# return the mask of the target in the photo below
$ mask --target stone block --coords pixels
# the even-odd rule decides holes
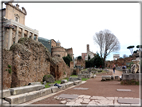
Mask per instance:
[[[54,93],[59,91],[60,89],[56,86],[51,86],[53,87],[49,87],[51,88],[51,92]]]
[[[52,93],[51,88],[47,88],[43,89],[39,91],[40,93],[40,95],[41,97]]]
[[[27,85],[42,85],[41,82],[31,82]]]
[[[62,87],[59,88],[63,90],[66,89],[66,85],[64,84],[58,84]]]
[[[103,80],[107,79],[105,80],[111,80],[111,76],[109,75],[103,75],[102,77],[102,81]]]
[[[76,80],[75,82],[74,80],[74,85],[80,84],[82,81],[80,80]]]
[[[9,89],[11,94],[12,95],[16,95],[25,93],[33,91],[38,91],[36,90],[44,89],[46,87],[43,85],[29,85],[31,86],[27,86],[21,87],[11,88]]]
[[[120,80],[120,77],[119,76],[115,76],[115,80]]]
[[[8,97],[11,95],[10,92],[10,90],[0,90],[0,95],[2,95],[0,98],[3,97],[3,98]]]
[[[67,83],[67,80],[65,79],[61,81],[61,84]]]
[[[65,83],[66,87],[66,88],[70,87],[74,85],[74,82],[67,82],[69,83]]]
[[[129,74],[127,74],[123,73],[122,76],[122,80],[129,80]]]

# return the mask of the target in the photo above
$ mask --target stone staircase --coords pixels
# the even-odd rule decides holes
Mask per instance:
[[[40,97],[45,96],[49,94],[59,92],[57,91],[63,90],[74,85],[80,84],[82,81],[80,80],[76,80],[78,81],[63,83],[65,84],[58,84],[62,86],[63,87],[58,88],[57,86],[53,86],[49,88],[45,88],[45,86],[41,84],[32,83],[32,85],[19,87],[13,88],[7,89],[9,90],[4,90],[2,91],[3,95],[1,98],[3,103],[3,105],[18,104],[22,104],[22,103],[30,101]]]

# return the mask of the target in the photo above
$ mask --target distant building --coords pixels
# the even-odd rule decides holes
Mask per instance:
[[[87,53],[82,53],[82,59],[84,60],[88,60],[88,57],[89,55],[91,60],[96,54],[90,51],[89,44],[87,44]]]
[[[18,4],[17,3],[15,7],[11,2],[13,1],[10,1],[5,3],[6,6],[7,7],[0,10],[2,17],[1,15],[1,19],[2,19],[0,23],[2,24],[1,35],[3,36],[3,48],[9,50],[11,46],[15,43],[17,43],[20,38],[24,38],[25,37],[34,39],[34,37],[37,42],[38,40],[38,31],[34,29],[28,28],[30,27],[25,26],[25,17],[27,14],[27,12],[25,8],[23,6],[22,9],[20,9]]]
[[[39,43],[40,42],[48,49],[51,54],[51,56],[55,56],[62,57],[67,56],[69,54],[72,58],[73,60],[73,49],[72,48],[64,49],[66,48],[62,47],[60,41],[59,43],[59,39],[57,42],[53,39],[50,40],[40,37],[38,39]]]

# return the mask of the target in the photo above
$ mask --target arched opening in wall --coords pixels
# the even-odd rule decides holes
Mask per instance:
[[[55,68],[55,66],[54,68],[51,64],[50,67],[50,74],[53,75],[53,76],[56,80]]]

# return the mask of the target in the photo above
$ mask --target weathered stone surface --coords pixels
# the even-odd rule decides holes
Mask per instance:
[[[131,91],[131,89],[117,89],[117,91]]]
[[[65,79],[63,80],[61,80],[61,84],[67,83],[67,80]]]
[[[57,97],[63,98],[74,99],[78,97],[78,95],[70,94],[62,94]],[[74,101],[73,99],[72,101]]]
[[[115,80],[120,80],[119,76],[115,76]]]
[[[59,92],[57,91],[62,90],[56,86],[52,86],[51,88],[50,86],[52,93]]]
[[[8,97],[11,95],[10,92],[10,90],[0,90],[0,94],[2,94],[3,98]],[[1,98],[1,97],[0,96],[0,98]]]
[[[119,98],[118,101],[118,103],[125,104],[139,104],[140,103],[140,99],[129,99],[123,98]]]
[[[66,73],[65,77],[69,77],[69,76],[72,72],[72,71],[66,64],[62,58],[56,57],[51,57],[51,55],[49,51],[39,42],[31,39],[32,38],[20,38],[17,44],[12,45],[9,51],[3,50],[3,89],[5,89],[22,86],[28,85],[31,82],[42,81],[44,75],[51,74],[53,75],[55,79],[62,79],[64,76],[64,72],[66,72]],[[9,69],[13,70],[12,71],[12,73],[9,73]],[[12,66],[10,67],[12,68],[8,68],[8,65]]]
[[[70,87],[74,85],[74,82],[67,82],[69,83],[65,83],[66,88]]]
[[[55,78],[51,75],[50,74],[46,75],[43,77],[43,81],[46,81],[48,83],[54,83],[55,82]]]
[[[103,75],[102,78],[102,80],[111,80],[111,76],[109,75]]]
[[[40,92],[40,96],[44,96],[52,93],[51,88],[46,88],[39,91]]]
[[[42,85],[41,82],[31,82],[27,85]]]
[[[12,95],[16,95],[25,93],[33,91],[35,91],[45,88],[45,86],[43,85],[32,85],[28,86],[25,86],[21,87],[11,88],[9,89],[11,94]]]
[[[82,81],[83,80],[76,80],[75,82],[74,80],[74,85],[80,84]]]

